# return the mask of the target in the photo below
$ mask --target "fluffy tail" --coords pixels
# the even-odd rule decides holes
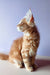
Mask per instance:
[[[0,53],[0,60],[8,60],[9,56],[9,55],[4,54]]]

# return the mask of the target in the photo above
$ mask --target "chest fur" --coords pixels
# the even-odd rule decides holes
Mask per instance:
[[[25,32],[23,39],[23,45],[25,48],[29,47],[27,48],[34,47],[35,48],[39,42],[39,37],[37,33],[31,33],[33,34],[26,33]],[[26,35],[28,34],[28,36]]]

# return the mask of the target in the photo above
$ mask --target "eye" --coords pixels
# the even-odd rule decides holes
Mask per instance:
[[[23,26],[21,26],[21,29],[23,29]]]

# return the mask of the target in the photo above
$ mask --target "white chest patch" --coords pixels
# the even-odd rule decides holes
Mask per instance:
[[[23,35],[30,36],[30,34],[31,33],[27,32]]]

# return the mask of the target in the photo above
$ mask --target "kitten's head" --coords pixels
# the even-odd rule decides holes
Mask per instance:
[[[29,10],[28,12],[27,12],[25,17],[21,20],[17,26],[18,31],[24,32],[26,30],[30,28],[35,26],[33,15],[30,9]]]

